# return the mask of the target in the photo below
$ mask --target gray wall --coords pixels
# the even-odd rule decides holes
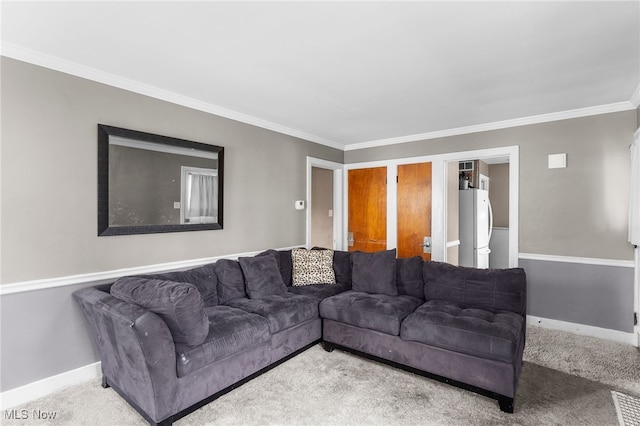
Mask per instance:
[[[345,163],[352,163],[518,145],[520,150],[519,252],[542,254],[629,260],[633,260],[633,251],[627,240],[627,219],[629,180],[629,145],[633,140],[633,133],[636,128],[636,110],[627,111],[443,138],[345,152]],[[555,153],[567,153],[568,167],[564,169],[547,169],[547,155]]]
[[[0,365],[0,391],[5,391],[49,377],[79,368],[99,361],[99,356],[93,344],[90,332],[77,304],[72,298],[72,293],[85,285],[73,285],[62,287],[3,295],[1,299],[2,307],[0,329],[2,339]]]
[[[306,198],[306,155],[340,163],[344,160],[342,151],[47,69],[1,57],[2,152],[1,163],[1,222],[0,281],[4,284],[77,275],[280,247],[303,245],[305,241],[305,212],[294,210],[294,200]],[[97,123],[224,146],[225,150],[224,230],[127,236],[97,237]],[[79,310],[69,295],[82,285],[19,293],[2,296],[1,322],[2,330],[0,390],[4,391],[97,361]]]
[[[503,164],[492,164],[488,166],[490,179],[489,190],[489,195],[493,211],[494,226],[497,227],[509,228],[509,166],[508,162]]]
[[[527,309],[528,313],[540,317],[633,333],[633,315],[634,304],[633,295],[633,268],[584,264],[520,259],[520,265],[526,270],[528,283],[528,298]]]
[[[519,252],[523,253],[629,261],[633,259],[633,248],[627,241],[627,219],[629,180],[629,147],[639,120],[636,110],[627,111],[429,140],[345,152],[345,164],[518,145],[520,154],[519,173]],[[633,332],[633,267],[586,265],[554,261],[521,259],[519,264],[525,268],[528,278],[528,313],[535,316],[626,332]],[[563,169],[547,169],[547,155],[567,152],[568,167]]]
[[[294,209],[294,200],[306,198],[306,155],[338,162],[344,160],[342,151],[129,92],[2,57],[2,237],[1,282],[6,283],[102,271],[299,244],[305,242],[305,213]],[[99,123],[218,145],[225,147],[224,229],[219,231],[108,237],[97,237],[97,127]]]

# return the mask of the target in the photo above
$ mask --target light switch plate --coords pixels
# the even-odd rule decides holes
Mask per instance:
[[[303,210],[305,208],[305,204],[304,200],[299,200],[295,201],[295,209],[298,210]]]
[[[548,157],[548,167],[549,169],[556,168],[566,168],[567,166],[567,154],[565,153],[562,153],[558,154],[550,154]]]

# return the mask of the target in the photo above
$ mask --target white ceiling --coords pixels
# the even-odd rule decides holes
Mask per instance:
[[[640,77],[640,1],[572,2],[209,2],[2,2],[2,54],[325,144],[346,150],[574,116],[631,109],[638,106]]]

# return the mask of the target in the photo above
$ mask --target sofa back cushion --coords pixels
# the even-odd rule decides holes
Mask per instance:
[[[396,296],[398,293],[396,282],[396,249],[375,252],[354,252],[351,254],[352,264],[352,291],[363,292],[373,294],[384,294],[392,296]]]
[[[256,256],[275,255],[280,273],[285,286],[290,287],[292,284],[292,259],[291,255],[292,249],[280,250],[269,249],[267,250],[256,255]]]
[[[286,286],[292,286],[292,263],[291,250],[279,250],[277,252],[279,256],[279,267],[281,275]]]
[[[244,276],[247,295],[252,299],[260,299],[267,296],[285,293],[287,290],[279,270],[277,258],[277,253],[273,254],[262,255],[251,257],[240,257],[238,260]]]
[[[480,269],[457,266],[441,262],[427,261],[423,267],[424,291],[426,300],[443,300],[457,303],[467,307],[509,311],[524,315],[526,311],[526,277],[523,268],[499,269]]]
[[[241,297],[246,297],[245,285],[244,281],[244,277],[239,261],[228,259],[219,259],[215,264],[214,269],[218,279],[218,284],[217,288],[218,292],[218,300],[220,304],[224,304],[230,300]]]
[[[337,284],[338,283],[342,283],[351,286],[352,282],[352,273],[351,252],[345,251],[339,251],[335,250],[333,254],[333,267]]]
[[[400,258],[396,260],[396,280],[398,292],[399,295],[408,295],[424,301],[424,287],[423,274],[422,270],[424,261],[420,256],[415,256],[408,258]]]
[[[204,309],[202,297],[195,285],[186,283],[143,278],[139,277],[125,277],[117,280],[111,287],[110,291],[113,296],[127,302],[136,304],[157,314],[165,321],[173,337],[174,343],[194,346],[203,343],[209,333],[209,321]]]
[[[218,304],[217,286],[218,280],[214,269],[215,263],[209,264],[183,271],[178,271],[163,273],[143,275],[141,277],[145,278],[188,283],[195,285],[202,297],[205,308],[215,306]]]

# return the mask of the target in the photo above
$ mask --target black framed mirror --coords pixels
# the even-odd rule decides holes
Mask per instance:
[[[207,230],[223,229],[223,191],[224,147],[99,124],[98,129],[98,235],[103,236]]]

